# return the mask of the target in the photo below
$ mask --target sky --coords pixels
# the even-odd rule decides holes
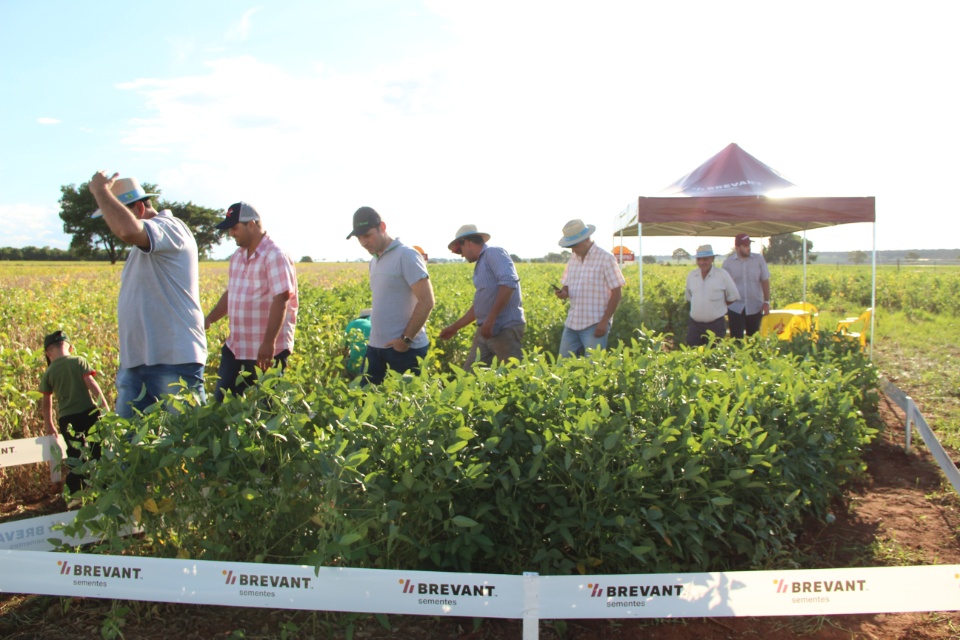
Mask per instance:
[[[256,206],[270,235],[292,258],[337,261],[370,258],[355,239],[346,240],[356,208],[370,205],[380,212],[389,234],[436,257],[452,257],[446,247],[461,225],[474,224],[496,244],[525,259],[556,252],[565,222],[577,218],[598,227],[593,239],[611,249],[618,215],[640,196],[653,196],[734,141],[796,185],[791,195],[876,197],[878,222],[809,231],[815,251],[871,250],[904,250],[960,247],[957,201],[939,195],[960,177],[960,93],[957,89],[959,3],[951,2],[644,2],[331,0],[258,3],[233,0],[138,2],[0,0],[0,219],[5,221],[1,246],[69,247],[59,215],[60,186],[86,182],[99,169],[158,184],[165,198],[223,210],[241,199]],[[713,240],[715,249],[730,249],[730,238],[644,238],[643,254],[667,254]],[[226,258],[236,247],[227,237],[213,255]]]

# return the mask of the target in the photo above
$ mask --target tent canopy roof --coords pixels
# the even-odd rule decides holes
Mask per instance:
[[[761,195],[777,190],[795,186],[776,171],[739,147],[736,143],[731,143],[691,172],[663,190],[662,195],[682,194],[688,196],[738,196]]]
[[[625,221],[621,220],[620,227],[614,235],[636,236],[642,228],[642,236],[733,236],[739,233],[747,233],[755,237],[764,237],[849,223],[875,221],[875,197],[820,197],[772,198],[764,196],[713,196],[709,197],[639,197],[636,211]]]
[[[622,213],[615,235],[636,236],[640,233],[645,236],[733,236],[739,233],[747,233],[755,237],[765,237],[847,223],[875,221],[875,199],[871,197],[768,197],[767,193],[793,185],[773,169],[758,160],[735,144],[731,143],[696,169],[665,189],[663,193],[676,195],[664,197],[639,197],[636,209],[632,206]]]

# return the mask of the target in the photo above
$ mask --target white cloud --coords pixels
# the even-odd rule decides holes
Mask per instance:
[[[255,7],[244,12],[239,21],[235,24],[231,26],[226,35],[227,41],[242,41],[248,38],[252,24],[252,20],[253,15],[260,11],[260,7]]]
[[[889,98],[895,94],[879,81],[888,73],[907,79],[912,65],[884,45],[884,27],[875,13],[836,7],[828,24],[813,10],[791,14],[789,32],[771,21],[766,3],[747,3],[731,16],[727,7],[705,3],[687,11],[663,5],[597,3],[587,11],[568,5],[495,2],[476,5],[429,2],[428,7],[443,15],[455,43],[409,59],[392,59],[365,73],[343,73],[332,59],[285,67],[246,56],[209,60],[196,75],[125,83],[120,88],[140,94],[152,115],[129,123],[122,144],[151,155],[158,168],[154,175],[168,197],[222,208],[241,198],[258,204],[268,228],[291,254],[333,259],[364,256],[356,241],[344,242],[352,211],[362,204],[379,209],[393,234],[442,256],[450,236],[462,223],[477,223],[510,251],[529,258],[554,251],[564,222],[577,217],[598,226],[597,239],[610,237],[616,215],[639,195],[652,195],[734,141],[813,195],[875,195],[888,213],[921,204],[895,189],[902,180],[922,184],[931,164],[890,163],[889,158],[946,158],[959,141],[956,130],[943,130],[944,115],[910,121],[911,135],[887,135],[891,124],[902,120],[901,102],[878,100],[873,88]],[[668,253],[678,246],[695,247],[698,239],[645,240],[645,250]],[[869,246],[870,231],[857,230],[838,241],[840,249]],[[885,249],[911,243],[903,229],[891,232]],[[861,39],[855,52],[840,36],[855,26]],[[253,9],[245,13],[233,34],[248,35]],[[821,51],[806,46],[812,33],[824,35]],[[942,163],[937,174],[952,175],[957,163]],[[868,34],[858,27],[865,21],[876,29]]]
[[[59,217],[59,211],[46,207],[19,203],[21,204],[0,204],[0,219],[4,220],[5,228],[3,246],[17,247],[30,246],[42,247],[47,246],[62,249],[69,249],[69,237],[62,233],[62,222]]]

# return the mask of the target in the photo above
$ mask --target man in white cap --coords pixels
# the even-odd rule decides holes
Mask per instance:
[[[570,306],[564,326],[558,356],[581,355],[588,349],[597,348],[607,349],[608,335],[613,315],[620,302],[625,281],[615,257],[590,239],[597,228],[593,225],[586,225],[577,218],[568,222],[563,229],[563,235],[558,244],[562,247],[571,249],[573,254],[567,263],[561,282],[561,288],[555,292],[559,299],[570,299]]]
[[[354,213],[352,230],[347,239],[355,236],[365,250],[373,256],[369,268],[372,303],[369,340],[365,354],[366,368],[364,383],[379,384],[383,382],[388,368],[401,373],[408,371],[419,372],[419,359],[426,356],[430,344],[425,331],[425,325],[435,304],[434,294],[423,257],[417,250],[387,235],[385,223],[372,207],[361,207]]]
[[[763,256],[750,252],[752,240],[748,234],[742,233],[735,236],[735,251],[723,261],[722,268],[731,275],[742,298],[728,307],[728,316],[730,336],[738,339],[755,334],[759,331],[763,314],[768,314],[770,309],[770,272]]]
[[[689,273],[686,281],[685,300],[690,303],[690,317],[688,321],[687,344],[691,346],[706,345],[709,339],[707,332],[711,332],[718,337],[723,337],[726,332],[726,314],[728,305],[740,298],[737,288],[730,275],[722,269],[714,268],[715,254],[710,243],[699,246],[695,256],[698,267]]]
[[[522,359],[522,340],[525,329],[525,320],[519,278],[514,263],[504,248],[486,245],[491,234],[479,232],[475,224],[462,225],[448,246],[452,252],[461,255],[469,262],[474,264],[473,282],[476,289],[472,305],[464,315],[439,333],[439,338],[446,340],[452,338],[459,330],[476,322],[477,327],[465,365],[466,370],[474,364],[489,365],[495,355],[503,363],[510,358]]]
[[[264,228],[257,210],[249,203],[239,202],[228,207],[225,219],[216,226],[234,238],[238,248],[230,259],[227,288],[205,319],[205,329],[226,315],[229,319],[229,335],[222,348],[215,397],[218,402],[223,400],[226,390],[238,394],[257,380],[257,367],[264,371],[273,366],[284,368],[293,348],[298,306],[298,287],[293,260],[277,246]],[[242,371],[250,374],[238,380]]]
[[[117,376],[117,412],[121,417],[132,418],[135,410],[142,411],[166,394],[177,393],[181,380],[204,402],[203,378],[207,349],[198,285],[198,249],[194,236],[186,224],[165,211],[159,214],[153,207],[150,198],[157,194],[147,194],[135,178],[119,179],[117,172],[110,176],[101,171],[93,175],[88,187],[100,208],[95,215],[102,215],[112,233],[124,242],[133,245],[123,267],[118,305],[118,322],[120,365]]]

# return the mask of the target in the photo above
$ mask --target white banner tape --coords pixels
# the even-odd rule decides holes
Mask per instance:
[[[441,573],[280,565],[4,550],[0,552],[0,592],[107,598],[162,602],[372,613],[525,619],[706,617],[857,614],[960,610],[960,565],[741,572],[593,576],[585,577]],[[531,599],[532,588],[539,593]]]
[[[164,602],[332,611],[400,614],[519,618],[523,607],[523,586],[519,577],[487,574],[452,574],[410,571],[323,568],[289,565],[276,565],[24,551],[0,551],[0,593],[12,592]]]
[[[540,578],[540,617],[546,619],[575,618],[625,618],[777,616],[852,614],[891,612],[960,610],[960,565],[931,566],[672,574],[592,576],[587,577],[547,576]]]
[[[886,378],[880,378],[881,389],[907,414],[908,428],[911,417],[917,429],[931,453],[945,475],[956,491],[960,494],[960,470],[945,450],[934,432],[929,426],[911,398]],[[911,404],[914,410],[911,415]]]
[[[98,536],[88,536],[81,538],[68,537],[60,530],[53,530],[54,525],[64,525],[72,523],[76,516],[76,512],[53,514],[29,519],[0,523],[0,549],[15,550],[51,551],[57,547],[48,540],[56,539],[75,546],[100,541]]]
[[[40,462],[59,462],[62,456],[62,452],[66,450],[66,445],[61,435],[55,436],[45,436],[4,441],[0,442],[0,468]]]

